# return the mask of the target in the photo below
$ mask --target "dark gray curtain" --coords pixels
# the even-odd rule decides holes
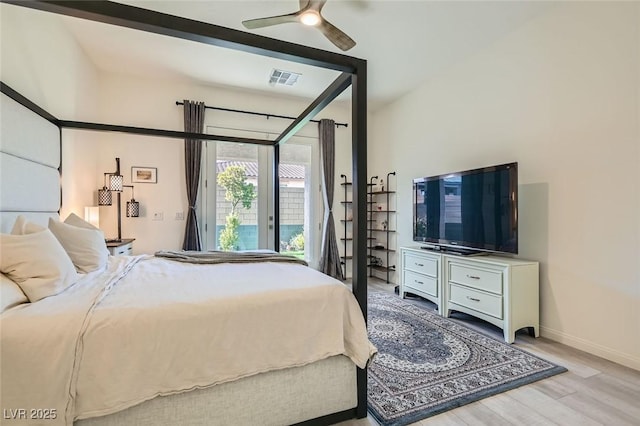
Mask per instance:
[[[327,119],[321,119],[319,125],[319,136],[323,176],[323,192],[325,204],[325,218],[323,234],[323,240],[320,263],[320,270],[324,273],[333,277],[343,280],[344,278],[340,261],[332,209],[334,194],[335,168],[335,121]]]
[[[185,235],[182,250],[201,250],[201,245],[199,229],[196,213],[196,207],[200,176],[200,171],[202,147],[202,140],[185,139],[185,169],[186,185],[188,201],[189,206],[186,221]],[[203,133],[205,108],[204,102],[193,102],[188,100],[184,100],[184,132]]]

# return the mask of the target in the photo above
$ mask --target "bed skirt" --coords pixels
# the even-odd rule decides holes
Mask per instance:
[[[200,389],[169,396],[161,396],[114,414],[76,421],[74,426],[120,426],[127,425],[146,426],[179,425],[183,426],[248,425],[288,425],[357,407],[356,365],[346,357],[338,355],[304,366],[264,373],[205,389]]]

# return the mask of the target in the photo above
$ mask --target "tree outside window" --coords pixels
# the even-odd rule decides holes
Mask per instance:
[[[238,229],[241,223],[238,211],[241,208],[250,209],[252,201],[257,197],[255,188],[252,184],[247,182],[247,177],[245,168],[241,166],[231,165],[218,174],[217,181],[220,186],[225,189],[225,198],[231,205],[231,212],[227,215],[225,227],[221,232],[219,238],[220,247],[222,250],[229,251],[238,249],[238,240],[239,238]]]

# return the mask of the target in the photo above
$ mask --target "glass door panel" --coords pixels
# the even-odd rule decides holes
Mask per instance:
[[[260,189],[260,170],[258,166],[259,150],[257,145],[222,142],[216,142],[215,191],[216,206],[215,211],[215,248],[222,250],[252,250],[260,248],[259,233],[259,206],[258,197]]]
[[[216,141],[205,141],[204,146],[201,173],[201,189],[199,197],[203,250],[240,250],[273,249],[273,236],[269,240],[268,217],[272,214],[272,185],[269,178],[272,163],[270,157],[273,148],[269,146]],[[262,139],[269,139],[269,134],[262,132],[226,127],[206,126],[206,132],[211,134]]]
[[[318,201],[319,193],[317,160],[314,164],[317,145],[308,141],[301,141],[302,138],[294,138],[281,146],[280,151],[279,181],[280,187],[280,253],[289,254],[306,260],[312,264],[316,263],[317,252],[316,243],[318,239]]]

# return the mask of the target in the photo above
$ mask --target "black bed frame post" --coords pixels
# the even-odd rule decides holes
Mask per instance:
[[[122,222],[121,215],[121,191],[116,192],[117,204],[117,239],[118,241],[122,241],[121,223]],[[120,176],[120,158],[116,158],[116,174]]]
[[[273,221],[268,226],[273,226],[274,250],[278,252],[280,251],[280,219],[279,215],[280,211],[280,202],[279,179],[280,149],[280,145],[276,144],[273,148],[273,189]]]
[[[367,208],[367,88],[366,61],[360,60],[352,79],[352,158],[353,180],[353,221],[352,225],[353,233],[353,258],[352,267],[353,292],[363,313],[365,321],[367,320],[367,224],[366,216]],[[357,419],[367,417],[367,369],[358,369],[357,375],[358,403],[356,410]]]

